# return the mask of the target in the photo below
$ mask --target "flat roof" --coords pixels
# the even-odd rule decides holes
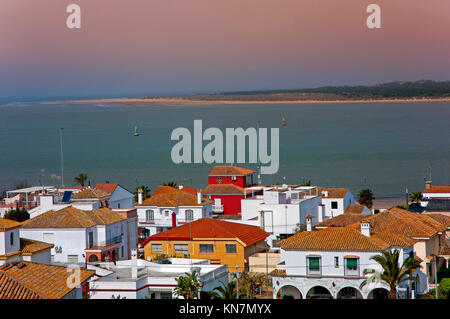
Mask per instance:
[[[57,189],[53,186],[32,186],[34,187],[22,188],[24,189],[19,189],[8,191],[5,193],[9,194],[26,193],[35,192],[39,191],[53,189],[51,190]]]

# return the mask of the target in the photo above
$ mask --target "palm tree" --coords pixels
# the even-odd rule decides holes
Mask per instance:
[[[150,195],[151,189],[148,187],[144,185],[143,185],[136,187],[134,194],[134,199],[136,203],[138,200],[138,190],[141,189],[142,191],[142,199],[144,200],[150,197]]]
[[[411,194],[410,193],[410,198],[413,203],[416,202],[418,203],[422,200],[423,196],[422,198],[422,193],[420,192],[415,192]]]
[[[213,292],[215,295],[214,299],[237,299],[236,296],[236,280],[231,280],[233,281],[229,281],[226,285],[223,283],[220,284],[222,285],[215,288],[214,288]],[[240,288],[240,292],[239,294],[240,298],[244,296]]]
[[[75,183],[80,185],[81,186],[85,186],[85,181],[86,181],[88,177],[87,174],[81,173],[79,174],[77,175],[79,176],[74,177],[74,179]]]
[[[177,188],[178,185],[174,182],[172,181],[169,182],[165,183],[164,182],[163,186],[169,186],[175,188]]]
[[[175,295],[183,297],[185,299],[195,299],[199,297],[201,286],[197,271],[194,270],[190,273],[185,272],[185,276],[181,276],[175,279],[177,283],[177,286],[174,291]]]
[[[367,206],[370,210],[372,208],[373,204],[373,200],[375,199],[373,193],[370,189],[364,189],[360,191],[358,195],[358,200],[359,204]]]
[[[399,265],[399,251],[395,250],[391,252],[386,250],[381,253],[381,255],[375,255],[370,257],[370,259],[375,261],[382,267],[383,271],[379,272],[373,269],[364,269],[363,274],[366,275],[370,275],[361,283],[360,288],[361,288],[370,283],[377,282],[380,280],[389,285],[390,289],[388,296],[389,299],[396,299],[397,286],[405,281],[409,281],[410,286],[412,281],[420,284],[419,279],[412,274],[420,265],[418,261],[411,257],[404,261],[400,268]]]

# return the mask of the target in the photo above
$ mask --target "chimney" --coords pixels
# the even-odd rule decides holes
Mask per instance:
[[[425,189],[427,190],[431,189],[432,185],[431,186],[431,181],[426,181],[425,184]]]
[[[131,250],[131,273],[132,279],[137,279],[138,276],[136,275],[138,274],[137,267],[137,250],[138,249],[134,248],[132,249]]]
[[[307,229],[306,230],[308,231],[312,231],[312,217],[311,215],[307,215],[306,218],[306,225]]]
[[[197,204],[201,204],[202,202],[202,198],[201,189],[198,189],[197,192]]]
[[[177,226],[176,217],[176,213],[174,212],[172,212],[172,228],[178,227]]]
[[[143,198],[143,192],[141,188],[139,188],[138,191],[138,204],[142,204]]]
[[[109,184],[110,182],[107,180],[106,179],[105,184]]]
[[[179,184],[178,188],[181,190],[182,188],[183,190],[184,185],[183,184]]]
[[[366,222],[361,222],[361,234],[367,237],[370,237],[371,235],[371,227],[370,223]]]
[[[326,197],[328,197],[328,191],[322,191],[322,195]]]

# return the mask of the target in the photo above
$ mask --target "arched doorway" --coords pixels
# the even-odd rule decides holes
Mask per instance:
[[[389,291],[387,289],[383,288],[375,288],[369,293],[367,299],[388,299],[388,295]]]
[[[353,287],[344,287],[339,291],[337,295],[337,299],[363,299],[363,297],[360,291],[357,289]]]
[[[303,299],[302,296],[301,292],[295,286],[287,285],[280,288],[277,293],[277,298],[286,299]]]
[[[332,295],[327,288],[320,286],[313,286],[307,293],[306,298],[309,299],[333,299],[333,297]]]
[[[91,262],[98,262],[98,258],[97,255],[93,254],[91,256],[90,254],[88,261]]]

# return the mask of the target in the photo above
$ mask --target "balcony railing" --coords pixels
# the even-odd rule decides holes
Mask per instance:
[[[213,209],[212,207],[213,212],[218,213],[223,213],[224,210],[223,205],[213,205]]]
[[[97,243],[97,245],[94,244],[94,246],[98,246],[102,247],[103,246],[107,246],[120,243],[122,242],[122,236],[124,235],[118,235],[120,236],[113,237],[105,241],[101,241]]]

